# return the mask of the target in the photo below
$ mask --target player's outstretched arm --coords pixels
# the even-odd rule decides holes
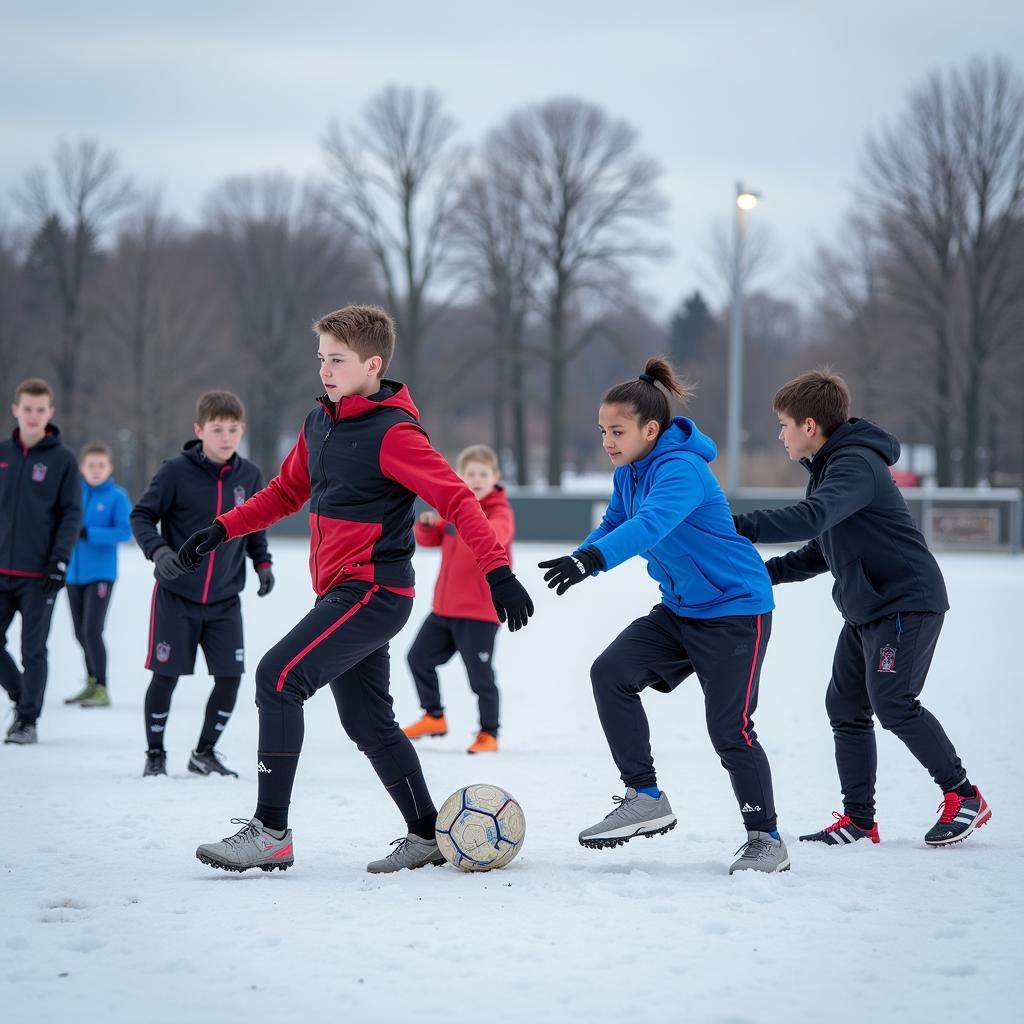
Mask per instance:
[[[308,455],[304,427],[295,445],[283,461],[278,475],[241,505],[216,517],[216,522],[223,529],[226,539],[232,540],[263,530],[300,509],[310,496],[310,480],[308,468]]]
[[[852,452],[836,456],[827,466],[820,483],[811,496],[785,508],[753,511],[734,516],[734,523],[738,533],[757,543],[785,543],[806,541],[819,536],[869,504],[875,496],[875,477],[871,466],[863,456]]]
[[[770,559],[765,564],[773,586],[782,583],[803,581],[829,571],[828,564],[817,540],[812,540],[802,548]]]
[[[500,542],[473,493],[437,451],[433,449],[421,428],[411,423],[402,423],[390,429],[381,443],[380,466],[384,475],[424,498],[446,520],[453,524],[464,542],[469,546],[490,588],[499,620],[507,623],[511,632],[523,628],[535,610],[528,593],[512,572],[506,549]]]

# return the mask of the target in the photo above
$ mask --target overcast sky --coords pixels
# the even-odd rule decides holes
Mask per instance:
[[[195,221],[207,189],[227,175],[282,169],[303,178],[322,169],[319,142],[330,119],[352,119],[369,96],[388,82],[437,88],[466,141],[475,141],[515,107],[567,94],[589,99],[637,126],[643,148],[661,162],[671,207],[662,233],[674,256],[642,278],[664,314],[686,292],[702,284],[709,224],[730,214],[735,180],[763,193],[764,201],[754,214],[774,232],[782,252],[770,282],[795,297],[805,293],[813,241],[833,238],[848,207],[865,134],[899,111],[909,90],[933,68],[962,65],[974,54],[1002,54],[1024,68],[1024,2],[1020,0],[889,0],[696,3],[523,0],[508,4],[436,2],[177,2],[163,6],[115,2],[0,2],[0,206],[9,206],[10,190],[30,167],[47,161],[59,137],[92,136],[119,152],[125,167],[144,185],[160,186],[169,208]]]

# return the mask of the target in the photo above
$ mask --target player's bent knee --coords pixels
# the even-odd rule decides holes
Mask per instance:
[[[282,666],[276,664],[266,655],[260,662],[257,668],[255,684],[257,707],[269,700],[279,700],[282,692],[288,687],[288,677],[286,676],[282,679]]]
[[[627,688],[624,684],[624,679],[627,673],[626,669],[616,657],[610,656],[606,653],[598,657],[593,663],[590,671],[591,681],[595,693]]]

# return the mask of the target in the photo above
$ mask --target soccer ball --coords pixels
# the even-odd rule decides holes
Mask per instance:
[[[525,817],[520,805],[510,794],[497,786],[479,784],[466,787],[455,792],[444,802],[437,816],[436,835],[439,848],[447,862],[467,872],[486,871],[508,865],[519,852],[525,836]]]

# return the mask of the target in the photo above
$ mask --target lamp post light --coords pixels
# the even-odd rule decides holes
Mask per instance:
[[[736,183],[731,299],[727,417],[727,493],[734,494],[739,488],[740,476],[742,380],[742,346],[743,276],[742,250],[745,230],[745,214],[757,206],[761,194],[744,189],[741,183]]]

